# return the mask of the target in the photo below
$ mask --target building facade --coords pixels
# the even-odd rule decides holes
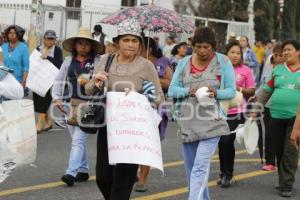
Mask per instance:
[[[157,5],[173,10],[173,0],[109,0],[111,1],[103,0],[42,0],[42,4],[37,8],[38,14],[37,27],[39,28],[41,33],[48,29],[51,29],[56,31],[60,40],[62,40],[75,34],[80,26],[86,26],[91,28],[105,17],[119,10],[124,7],[140,5],[146,5],[152,2]],[[22,26],[28,31],[30,27],[32,4],[33,0],[0,0],[0,31],[3,31],[4,28],[11,24],[16,24]],[[116,32],[116,27],[114,26],[103,24],[103,30],[109,35],[115,36]]]

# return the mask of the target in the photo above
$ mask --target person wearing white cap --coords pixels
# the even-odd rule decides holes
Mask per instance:
[[[77,109],[81,103],[85,103],[90,98],[85,94],[84,85],[86,79],[81,77],[90,77],[93,71],[95,65],[99,63],[100,59],[98,55],[103,49],[103,45],[99,42],[93,39],[90,29],[82,26],[76,36],[67,39],[63,41],[63,46],[65,50],[72,52],[72,56],[66,57],[55,80],[52,90],[52,97],[55,105],[65,113],[68,113],[67,126],[71,136],[72,140],[71,150],[66,174],[61,177],[61,180],[69,186],[73,186],[75,182],[80,182],[87,181],[89,178],[88,170],[89,172],[88,154],[86,141],[88,135],[79,128],[77,116]],[[63,101],[70,96],[70,113],[64,108]],[[66,79],[68,84],[68,95],[66,95],[65,84]]]
[[[155,95],[156,97],[153,103],[159,105],[163,100],[163,92],[160,84],[158,75],[152,63],[139,55],[142,49],[143,43],[142,44],[141,29],[139,23],[133,19],[129,19],[118,24],[117,29],[118,36],[112,40],[118,45],[118,51],[115,55],[110,65],[108,73],[104,72],[105,65],[109,56],[105,55],[101,60],[99,65],[95,70],[92,80],[86,84],[86,93],[92,95],[98,87],[107,81],[108,85],[107,84],[108,91],[112,91],[123,92],[127,90],[134,90],[139,93],[143,94],[143,81],[151,81],[155,87]],[[96,180],[98,187],[106,200],[126,200],[130,199],[130,195],[136,178],[138,168],[138,164],[122,164],[110,165],[108,159],[107,131],[106,126],[99,129],[97,141],[97,153],[96,176]]]

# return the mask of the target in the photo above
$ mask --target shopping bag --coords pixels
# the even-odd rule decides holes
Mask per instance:
[[[0,183],[6,179],[15,169],[28,164],[34,162],[36,157],[37,139],[33,105],[33,101],[24,99],[22,100],[17,100],[3,101],[0,105]]]

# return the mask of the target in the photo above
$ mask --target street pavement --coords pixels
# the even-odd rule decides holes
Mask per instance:
[[[90,135],[88,139],[89,156],[90,164],[90,173],[91,177],[90,181],[83,183],[76,183],[74,187],[67,187],[60,181],[60,177],[64,174],[67,164],[71,141],[68,132],[55,126],[53,130],[38,135],[37,159],[33,164],[17,170],[0,185],[0,200],[101,200],[103,199],[96,185],[95,180],[96,135]],[[219,172],[219,166],[217,153],[212,160],[209,184],[210,188],[211,199],[218,200],[279,200],[284,199],[278,195],[275,187],[277,184],[277,177],[276,172],[267,173],[261,170],[261,163],[257,152],[253,155],[248,155],[241,147],[237,145],[237,151],[235,167],[235,175],[236,183],[230,188],[224,189],[216,186],[216,182]],[[142,193],[133,192],[131,198],[137,200],[163,199],[168,200],[183,200],[187,199],[187,195],[184,166],[182,161],[181,144],[176,133],[176,125],[172,121],[169,125],[165,140],[162,143],[163,156],[165,165],[163,173],[155,169],[151,170],[148,183],[149,188],[148,192]],[[300,174],[298,169],[293,197],[289,200],[300,200]]]

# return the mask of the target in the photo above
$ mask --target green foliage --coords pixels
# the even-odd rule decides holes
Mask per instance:
[[[299,8],[298,4],[300,4],[300,2],[297,0],[285,0],[283,12],[282,25],[282,39],[285,39],[296,38],[297,29],[295,28],[297,27],[296,23],[296,22],[300,20],[296,20],[297,14],[297,12],[298,12],[298,17],[299,15],[299,10],[297,11]],[[299,22],[297,23],[298,25],[299,23]]]
[[[255,40],[266,41],[274,38],[274,31],[275,31],[274,27],[279,26],[278,22],[279,8],[278,2],[273,0],[255,0],[254,5],[254,16],[255,14],[254,20]]]
[[[299,40],[300,40],[300,19],[299,21],[300,17],[300,3],[298,0],[297,4],[296,13],[296,19],[299,19],[297,20],[296,21],[296,39]]]
[[[273,21],[274,19],[273,28],[273,38],[279,40],[280,38],[280,6],[278,1],[275,1],[274,4]]]
[[[268,38],[268,21],[267,17],[268,1],[266,0],[255,0],[254,5],[254,16],[255,14],[254,21],[255,39],[256,40],[264,41],[265,40]]]
[[[215,18],[219,19],[230,20],[231,18],[232,5],[231,0],[201,0],[199,11],[203,17]],[[227,27],[228,25],[224,23],[217,23],[211,22],[210,21],[209,26],[213,28],[216,34],[217,46],[218,50],[223,50],[226,39]]]
[[[233,0],[233,17],[235,20],[236,21],[248,22],[249,18],[248,10],[249,0]]]

